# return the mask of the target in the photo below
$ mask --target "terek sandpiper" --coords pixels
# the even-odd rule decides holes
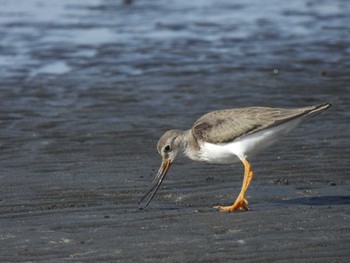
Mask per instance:
[[[218,164],[230,164],[240,161],[243,163],[245,170],[242,188],[235,202],[230,206],[215,206],[221,211],[248,210],[248,202],[245,197],[245,193],[254,175],[248,159],[274,143],[287,134],[307,119],[320,113],[332,105],[329,103],[319,105],[294,109],[269,108],[265,107],[251,107],[223,110],[215,111],[205,114],[196,121],[191,129],[186,131],[178,130],[169,130],[162,136],[158,142],[157,149],[162,158],[162,163],[158,172],[150,188],[140,201],[139,204],[150,194],[150,196],[145,206],[149,204],[163,181],[170,167],[179,152],[183,153],[192,160]]]

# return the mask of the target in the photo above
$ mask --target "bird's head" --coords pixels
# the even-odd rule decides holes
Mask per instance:
[[[177,130],[169,130],[160,138],[157,145],[157,149],[159,153],[162,157],[162,163],[166,162],[164,163],[170,162],[170,165],[174,161],[180,149],[181,144],[182,140],[180,135],[184,132]]]
[[[140,203],[152,192],[150,197],[146,204],[146,206],[148,205],[156,193],[158,189],[163,181],[171,165],[172,164],[181,148],[183,139],[182,138],[183,131],[177,130],[169,130],[160,138],[157,145],[157,149],[159,153],[162,157],[162,162],[157,174],[149,190],[142,198],[139,203]]]

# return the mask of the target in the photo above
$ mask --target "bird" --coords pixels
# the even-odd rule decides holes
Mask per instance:
[[[162,158],[162,163],[149,189],[139,201],[139,205],[149,196],[148,200],[144,206],[145,209],[152,200],[163,181],[170,167],[178,155],[180,153],[195,161],[206,162],[212,164],[230,164],[241,162],[244,167],[244,175],[241,190],[233,204],[228,206],[213,206],[220,211],[229,212],[240,210],[244,211],[249,210],[246,196],[246,192],[254,176],[249,159],[273,144],[302,123],[330,107],[331,103],[324,103],[318,105],[291,109],[263,107],[247,107],[213,111],[206,114],[195,121],[191,129],[185,131],[176,129],[169,130],[162,135],[157,144],[157,150]]]

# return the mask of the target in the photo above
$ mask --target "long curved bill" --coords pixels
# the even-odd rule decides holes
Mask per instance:
[[[141,199],[138,203],[139,204],[150,194],[151,194],[149,199],[144,207],[147,207],[156,193],[163,181],[171,165],[171,161],[169,160],[163,160],[158,172],[150,188],[146,193]]]

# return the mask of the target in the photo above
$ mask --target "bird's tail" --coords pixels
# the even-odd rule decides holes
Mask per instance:
[[[332,106],[332,104],[330,103],[324,103],[322,104],[317,105],[310,107],[310,108],[309,112],[305,116],[312,117],[318,114]]]

